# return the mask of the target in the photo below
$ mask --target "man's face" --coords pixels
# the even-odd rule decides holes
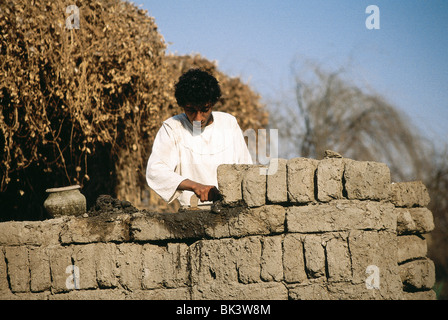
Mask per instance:
[[[188,105],[187,106],[183,108],[186,115],[189,120],[193,125],[195,120],[196,121],[201,123],[201,128],[203,128],[213,122],[212,115],[212,106],[210,105],[199,107]]]

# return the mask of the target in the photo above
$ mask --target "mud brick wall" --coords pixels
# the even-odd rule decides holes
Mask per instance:
[[[94,216],[62,217],[43,221],[9,222],[0,223],[0,299],[398,299],[436,299],[432,289],[435,279],[434,263],[426,257],[427,247],[425,235],[434,229],[432,213],[426,208],[429,202],[428,192],[421,182],[391,183],[389,168],[381,163],[356,161],[343,158],[314,159],[297,158],[272,161],[269,167],[254,165],[221,165],[218,169],[219,188],[224,197],[218,210],[184,210],[174,213],[161,213],[142,211],[128,213],[113,211]]]

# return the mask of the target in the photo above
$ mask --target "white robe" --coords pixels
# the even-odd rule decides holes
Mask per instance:
[[[146,177],[148,185],[152,189],[167,202],[171,202],[177,198],[182,206],[190,206],[190,198],[194,193],[190,191],[181,191],[176,189],[183,180],[188,179],[202,184],[218,186],[217,179],[217,167],[221,164],[253,164],[252,160],[240,128],[235,117],[227,113],[212,111],[213,123],[205,127],[200,134],[193,135],[193,127],[184,113],[175,116],[164,121],[155,138],[151,154],[147,164]]]

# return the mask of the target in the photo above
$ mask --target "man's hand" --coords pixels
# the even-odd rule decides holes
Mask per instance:
[[[197,184],[193,189],[193,193],[194,191],[196,195],[202,202],[207,201],[214,201],[219,199],[219,193],[218,189],[214,186],[208,185],[204,185],[197,183]]]
[[[219,200],[221,196],[218,189],[214,186],[201,184],[188,179],[186,179],[179,184],[178,189],[179,190],[186,190],[193,191],[196,195],[202,202],[209,201],[215,201]]]

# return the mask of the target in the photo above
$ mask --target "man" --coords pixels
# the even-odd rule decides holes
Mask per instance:
[[[181,76],[175,87],[175,97],[179,106],[186,112],[175,116],[164,121],[156,136],[147,166],[146,177],[149,187],[169,203],[177,198],[182,206],[189,206],[191,197],[194,193],[202,203],[207,204],[220,198],[217,187],[217,167],[221,164],[252,164],[252,160],[245,142],[244,137],[235,117],[223,112],[212,111],[214,106],[221,96],[220,86],[216,78],[207,72],[199,69],[192,69]]]

